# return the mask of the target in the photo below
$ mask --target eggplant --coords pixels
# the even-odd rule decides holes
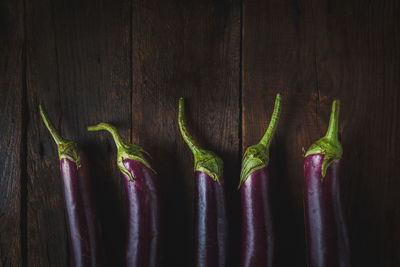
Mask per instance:
[[[311,145],[305,155],[303,170],[303,189],[307,256],[307,263],[308,267],[346,267],[350,266],[350,254],[348,234],[343,214],[341,201],[339,169],[343,150],[338,138],[338,123],[340,104],[339,100],[334,100],[328,128],[326,135]]]
[[[228,231],[226,205],[224,184],[223,171],[223,161],[216,155],[212,152],[201,148],[199,146],[189,134],[187,130],[184,113],[184,100],[180,97],[179,104],[179,112],[178,119],[180,131],[184,140],[191,150],[194,156],[194,165],[195,187],[194,193],[195,203],[195,228],[194,232],[195,260],[195,266],[200,267],[217,267],[226,266],[227,254]]]
[[[159,266],[160,258],[161,218],[160,188],[158,182],[158,177],[153,165],[150,155],[138,145],[125,143],[114,126],[106,123],[101,123],[97,125],[88,127],[88,131],[94,131],[105,130],[111,133],[117,147],[117,164],[121,172],[123,178],[126,196],[127,210],[125,257],[125,266],[134,267],[144,267],[142,266],[154,267]]]
[[[85,155],[75,142],[64,139],[55,128],[51,122],[44,107],[40,104],[40,114],[46,126],[57,145],[60,163],[61,178],[63,183],[64,196],[70,247],[73,266],[79,267],[82,266],[104,266],[104,254],[93,195],[92,186],[92,181],[89,172],[89,168],[87,159]]]
[[[281,109],[281,95],[277,94],[274,108],[270,123],[266,132],[258,144],[248,147],[243,157],[241,170],[239,187],[241,195],[242,211],[241,209],[242,221],[242,232],[241,267],[267,267],[274,266],[275,256],[275,246],[276,246],[271,194],[271,179],[268,166],[269,162],[269,150],[270,144],[276,130],[280,115]]]

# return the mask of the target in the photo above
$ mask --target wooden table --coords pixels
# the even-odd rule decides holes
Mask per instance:
[[[391,267],[400,265],[400,40],[399,1],[331,0],[236,0],[227,1],[143,0],[90,0],[86,1],[3,0],[0,7],[0,266],[68,266],[69,257],[62,191],[56,148],[39,117],[38,104],[44,103],[52,118],[65,137],[79,142],[89,157],[110,267],[121,265],[124,235],[124,210],[122,181],[116,166],[116,150],[110,137],[104,133],[88,133],[85,127],[102,121],[114,123],[121,131],[124,138],[141,145],[154,156],[162,188],[164,227],[164,266],[191,266],[192,259],[193,193],[193,158],[178,132],[177,119],[178,97],[186,97],[191,131],[205,147],[218,153],[224,159],[230,224],[230,266],[238,266],[240,247],[240,198],[237,190],[241,156],[246,147],[260,140],[269,121],[276,92],[284,96],[283,112],[276,136],[271,147],[271,166],[274,183],[274,200],[277,228],[279,266],[305,266],[305,249],[302,196],[302,150],[325,133],[329,117],[331,101],[336,97],[342,100],[340,128],[344,150],[342,176],[344,207],[348,220],[354,266]]]

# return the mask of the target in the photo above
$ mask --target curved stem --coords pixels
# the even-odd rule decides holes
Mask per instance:
[[[239,188],[253,172],[266,167],[269,163],[269,147],[276,130],[279,121],[281,110],[281,94],[277,93],[274,108],[268,128],[264,135],[258,144],[253,145],[247,148],[244,156],[242,161],[242,165],[240,177]]]
[[[333,142],[338,142],[338,124],[339,118],[340,104],[340,100],[336,99],[335,99],[332,104],[332,110],[331,112],[329,124],[327,132],[325,136],[327,139]]]
[[[68,140],[64,139],[56,129],[53,124],[52,124],[46,111],[43,105],[39,105],[40,114],[46,126],[53,138],[57,146],[59,157],[60,159],[65,158],[69,159],[71,161],[75,162],[78,168],[81,166],[81,159],[80,150],[78,146],[75,142]]]
[[[273,113],[267,130],[259,143],[265,146],[269,147],[270,144],[275,132],[277,128],[278,123],[281,111],[281,95],[278,93],[276,96]]]
[[[212,151],[205,150],[199,147],[194,140],[190,135],[187,130],[186,125],[184,114],[184,99],[180,97],[179,102],[179,109],[178,120],[180,131],[184,140],[189,147],[193,153],[194,157],[194,167],[195,171],[199,171],[203,172],[207,174],[215,181],[219,183],[223,173],[223,161],[216,155]]]
[[[148,156],[150,155],[139,146],[134,144],[127,144],[124,142],[115,126],[107,123],[100,123],[97,125],[88,127],[88,131],[97,131],[104,130],[110,133],[113,137],[115,143],[117,147],[117,164],[122,173],[128,177],[131,181],[135,181],[133,175],[125,166],[123,161],[126,159],[130,159],[139,161],[143,163],[147,167],[155,173],[156,173],[149,162],[143,155],[144,152]]]
[[[88,127],[88,131],[96,131],[105,130],[109,132],[113,137],[115,143],[117,147],[117,148],[121,148],[127,146],[118,132],[118,130],[113,125],[106,123],[100,123],[94,126],[90,126]]]
[[[185,118],[184,101],[185,100],[181,97],[179,100],[179,105],[178,122],[180,131],[184,140],[194,154],[198,153],[198,152],[200,148],[188,132],[187,130]]]
[[[66,143],[66,141],[60,134],[54,126],[50,120],[48,115],[43,105],[40,104],[39,106],[40,114],[43,120],[46,127],[49,131],[57,145],[58,146]]]

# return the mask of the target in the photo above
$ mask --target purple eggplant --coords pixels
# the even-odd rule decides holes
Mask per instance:
[[[70,244],[72,260],[73,266],[104,266],[103,249],[93,195],[91,181],[87,159],[83,152],[76,143],[63,138],[52,124],[44,108],[41,104],[39,107],[41,116],[46,126],[57,145],[60,162],[61,177],[63,182],[65,205]]]
[[[161,213],[160,192],[157,173],[154,170],[150,155],[139,146],[134,144],[126,144],[122,139],[114,126],[106,123],[101,123],[97,125],[88,127],[88,131],[94,131],[105,130],[112,134],[117,148],[117,164],[122,174],[125,186],[127,209],[126,236],[125,259],[125,266],[134,267],[144,267],[142,266],[154,267],[159,266],[160,256]]]
[[[271,179],[268,168],[269,160],[269,147],[277,127],[281,109],[281,96],[277,93],[274,109],[270,123],[266,132],[259,143],[248,148],[243,156],[239,188],[241,192],[242,210],[242,240],[241,263],[241,267],[267,267],[274,266],[275,252],[275,241],[274,224],[272,211],[271,186]]]
[[[342,154],[342,147],[338,139],[338,121],[340,104],[339,100],[334,100],[328,128],[326,135],[314,143],[305,154],[304,164],[303,168],[304,172],[303,188],[304,192],[305,225],[307,252],[307,263],[308,267],[346,267],[350,266],[350,257],[349,242],[340,199],[341,198],[339,182],[339,173],[340,161]]]
[[[223,161],[217,156],[213,152],[205,150],[199,147],[187,131],[184,114],[184,101],[182,97],[179,101],[179,116],[178,120],[181,134],[183,138],[193,153],[194,157],[195,185],[195,246],[195,267],[213,267],[226,266],[227,252],[227,218],[225,194],[223,174]]]

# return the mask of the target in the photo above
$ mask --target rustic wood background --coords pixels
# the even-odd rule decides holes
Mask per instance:
[[[265,130],[271,114],[276,93],[281,92],[284,98],[281,120],[271,150],[271,166],[274,183],[274,200],[277,229],[279,266],[305,266],[305,250],[302,196],[302,150],[324,134],[328,123],[331,101],[336,97],[342,100],[340,127],[344,150],[342,176],[344,207],[348,221],[354,266],[400,266],[400,27],[400,2],[396,0],[222,0],[218,1],[184,0],[84,0],[2,0],[0,7],[0,266],[69,266],[69,257],[63,199],[56,148],[39,117],[38,103],[45,104],[53,120],[65,137],[77,141],[89,156],[97,201],[110,266],[121,266],[124,237],[124,210],[122,181],[116,166],[116,150],[110,136],[104,133],[88,133],[85,127],[103,121],[116,124],[124,138],[141,145],[153,155],[162,186],[164,225],[164,266],[192,266],[193,191],[193,158],[178,133],[177,118],[178,97],[186,97],[190,130],[204,146],[216,152],[224,159],[228,195],[230,227],[230,266],[238,266],[240,247],[240,201],[237,189],[241,156],[246,147],[257,142]]]

